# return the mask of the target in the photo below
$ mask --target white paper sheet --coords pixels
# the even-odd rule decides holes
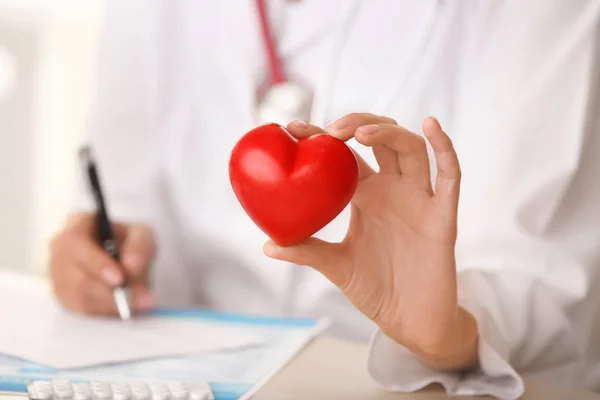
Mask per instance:
[[[196,354],[226,349],[241,348],[262,343],[263,339],[259,334],[240,330],[237,326],[215,322],[153,317],[136,317],[129,322],[111,318],[94,318],[71,314],[65,311],[57,305],[49,293],[41,293],[0,281],[0,352],[48,366],[62,369],[138,360],[158,357]]]

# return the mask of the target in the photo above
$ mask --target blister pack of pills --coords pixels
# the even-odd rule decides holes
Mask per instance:
[[[47,381],[39,380],[28,383],[28,397],[33,400],[215,400],[210,385],[204,383],[172,382],[108,382],[104,381],[78,382],[66,380]]]

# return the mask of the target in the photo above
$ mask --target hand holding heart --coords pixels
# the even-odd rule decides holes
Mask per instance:
[[[378,324],[384,334],[413,351],[432,367],[454,369],[472,366],[477,357],[477,327],[474,318],[457,304],[457,290],[454,249],[457,233],[457,214],[460,180],[460,166],[451,141],[434,118],[425,119],[423,130],[434,151],[438,170],[434,193],[432,186],[425,140],[420,136],[405,129],[389,118],[368,114],[350,114],[332,124],[326,132],[317,127],[300,123],[290,123],[286,129],[296,138],[306,138],[325,133],[342,141],[355,137],[358,143],[372,148],[380,170],[375,173],[358,155],[358,181],[351,203],[351,221],[346,235],[342,243],[329,243],[312,237],[292,245],[282,244],[272,240],[266,243],[264,250],[267,256],[316,269],[337,286],[361,312]],[[342,198],[345,190],[353,190],[352,169],[345,158],[340,157],[349,179],[332,188]],[[329,209],[339,213],[335,205],[328,204]],[[324,195],[327,199],[326,188],[320,188]]]

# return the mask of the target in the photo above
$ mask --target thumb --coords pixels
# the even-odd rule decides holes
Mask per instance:
[[[122,262],[125,267],[133,277],[139,277],[143,275],[154,256],[155,250],[155,242],[153,233],[151,229],[144,225],[130,225],[126,233],[122,246]]]
[[[342,243],[332,243],[311,237],[296,245],[283,247],[278,245],[272,240],[266,242],[263,249],[265,255],[271,258],[280,260],[303,266],[309,266],[320,272],[333,283],[339,286],[343,286],[347,280],[347,277],[350,265],[347,260],[346,252]]]

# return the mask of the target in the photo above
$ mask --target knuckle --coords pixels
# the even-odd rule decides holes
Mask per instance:
[[[421,152],[426,151],[427,151],[427,145],[425,140],[421,135],[411,132],[406,136],[407,138],[407,146],[409,150]]]
[[[413,136],[415,139],[415,145],[419,147],[421,149],[426,149],[427,145],[425,140],[422,136],[417,134],[413,134]]]
[[[383,121],[382,117],[372,113],[363,113],[359,114],[359,120],[360,120],[362,124],[375,124],[383,122]]]
[[[393,118],[387,117],[382,117],[382,118],[386,123],[394,125],[398,125],[397,121]]]
[[[364,119],[363,114],[359,113],[351,113],[347,115],[346,115],[345,119],[352,125],[360,125]]]

